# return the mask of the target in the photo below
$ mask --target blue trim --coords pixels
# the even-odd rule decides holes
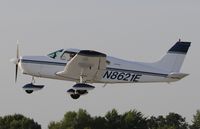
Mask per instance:
[[[82,50],[77,54],[85,56],[98,57],[106,57],[106,54],[95,51],[89,50]]]
[[[44,61],[32,60],[22,59],[22,61],[21,59],[22,63],[29,63],[40,64],[53,65],[66,66],[66,63],[56,62]]]
[[[168,52],[171,53],[175,53],[173,52],[177,53],[186,54],[190,46],[191,42],[180,42],[180,41],[176,43]]]
[[[157,73],[149,72],[141,71],[133,70],[123,69],[115,68],[107,67],[106,70],[116,71],[120,71],[125,72],[123,71],[133,73],[139,73],[149,75],[157,76],[161,76],[165,77],[169,75],[167,74]],[[56,62],[44,61],[30,60],[22,59],[22,61],[21,59],[22,63],[29,63],[40,64],[53,65],[66,66],[66,63]]]
[[[159,73],[147,72],[143,71],[131,70],[123,69],[113,68],[107,67],[107,70],[116,71],[120,71],[124,72],[124,71],[132,73],[139,73],[148,75],[157,76],[161,76],[166,77],[169,75],[167,74]]]

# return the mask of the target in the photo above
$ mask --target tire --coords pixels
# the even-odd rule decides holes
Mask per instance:
[[[71,94],[70,96],[72,97],[70,98],[77,99],[81,96],[78,94]]]
[[[26,93],[29,94],[33,93],[33,90],[25,90]]]

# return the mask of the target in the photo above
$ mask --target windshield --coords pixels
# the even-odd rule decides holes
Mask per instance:
[[[58,50],[47,55],[49,56],[49,57],[54,59],[58,57],[59,55],[60,57],[60,55],[63,51],[63,49],[59,50]]]

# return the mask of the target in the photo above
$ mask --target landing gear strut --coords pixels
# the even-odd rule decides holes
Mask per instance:
[[[32,94],[34,90],[28,89],[24,91],[28,94]],[[33,87],[33,85],[35,82],[34,76],[32,76],[32,80],[30,84],[29,85],[30,88],[31,86],[30,85],[32,85]],[[27,86],[26,84],[24,87]]]

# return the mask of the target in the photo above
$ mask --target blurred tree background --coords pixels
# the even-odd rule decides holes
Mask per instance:
[[[190,125],[186,122],[186,118],[185,118],[180,115],[176,113],[169,113],[168,115],[164,116],[161,115],[157,117],[152,116],[150,117],[146,117],[140,112],[136,110],[131,110],[122,114],[119,114],[116,109],[111,110],[113,111],[109,111],[102,117],[103,116],[98,116],[92,117],[88,114],[86,110],[80,109],[76,112],[67,112],[62,120],[58,122],[51,122],[48,127],[50,129],[200,129],[200,111],[198,110],[196,114],[193,117],[192,124]]]
[[[27,118],[22,115],[18,114],[14,114],[16,115],[9,115],[2,117],[0,117],[0,129],[41,129],[41,125],[40,125],[32,119]]]
[[[200,129],[200,110],[197,110],[196,114],[193,117],[192,123],[190,124],[187,123],[185,118],[180,115],[176,113],[169,113],[169,114],[165,116],[161,115],[156,117],[154,116],[145,117],[142,113],[136,110],[131,110],[120,115],[116,109],[107,112],[104,116],[98,116],[92,117],[87,111],[83,109],[79,109],[77,112],[73,111],[66,112],[63,119],[62,120],[57,122],[53,121],[48,125],[48,129]],[[19,114],[15,114],[13,115],[9,115],[2,117],[0,117],[0,129],[41,129],[41,125],[40,125],[32,119],[24,117],[24,116]]]

